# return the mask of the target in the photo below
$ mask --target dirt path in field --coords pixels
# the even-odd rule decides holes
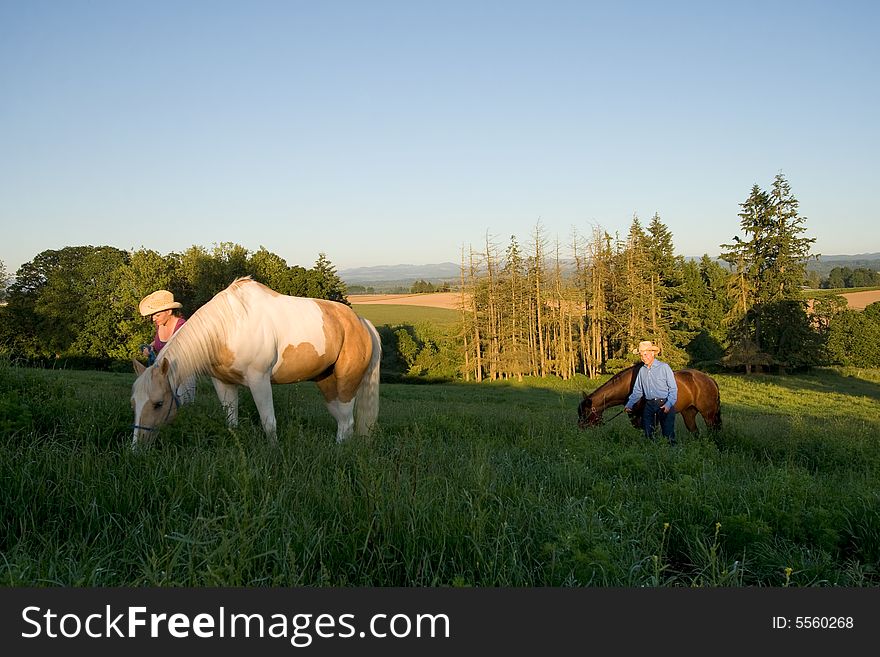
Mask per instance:
[[[348,301],[352,304],[380,304],[407,305],[440,308],[456,310],[460,310],[461,296],[459,292],[443,292],[441,293],[413,294],[394,294],[348,295]],[[848,308],[861,310],[873,302],[880,301],[880,290],[857,292],[841,294],[847,300]]]
[[[348,295],[347,299],[351,304],[394,305],[407,305],[440,308],[456,310],[460,309],[461,294],[456,292],[443,292],[439,293],[413,294],[385,294],[363,295]]]

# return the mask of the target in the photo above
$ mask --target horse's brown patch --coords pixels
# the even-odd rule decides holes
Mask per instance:
[[[215,356],[215,360],[212,364],[211,368],[213,376],[223,382],[233,384],[244,384],[244,376],[242,372],[233,367],[235,360],[235,354],[229,349],[227,345],[223,345],[217,352]]]
[[[328,368],[332,361],[326,357],[321,357],[311,343],[301,343],[297,345],[288,345],[282,353],[281,358],[271,377],[272,383],[292,383],[312,379]]]
[[[372,339],[356,314],[343,304],[322,300],[317,300],[324,317],[324,331],[328,344],[339,344],[344,346],[337,355],[333,370],[329,375],[317,381],[318,385],[327,401],[337,400],[346,403],[355,398],[365,372],[369,365],[372,352]]]

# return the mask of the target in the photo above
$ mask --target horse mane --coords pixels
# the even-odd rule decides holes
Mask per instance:
[[[592,397],[609,387],[617,385],[624,376],[628,374],[631,370],[639,368],[644,364],[640,362],[626,368],[615,374],[606,382],[590,393],[590,397]],[[630,384],[630,393],[635,382],[635,377],[633,377]]]
[[[176,382],[185,381],[193,376],[209,374],[212,363],[217,362],[218,355],[228,344],[229,328],[248,315],[250,308],[250,296],[246,292],[255,288],[250,284],[256,282],[249,276],[237,278],[227,287],[198,309],[170,339],[158,356],[157,361],[168,360],[171,369],[169,375]]]

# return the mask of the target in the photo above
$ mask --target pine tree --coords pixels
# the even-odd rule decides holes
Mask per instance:
[[[805,218],[798,215],[798,204],[785,177],[780,173],[775,178],[771,192],[766,192],[754,185],[739,214],[745,239],[734,237],[733,244],[724,244],[722,258],[731,265],[730,289],[733,301],[729,335],[730,348],[741,354],[760,354],[761,365],[768,356],[779,366],[799,367],[816,361],[815,332],[811,331],[800,289],[806,275],[806,265],[814,239],[801,237],[806,230],[804,226]]]
[[[335,301],[342,303],[348,304],[347,297],[347,290],[345,284],[338,275],[335,268],[324,253],[321,252],[313,268],[316,287],[315,293],[309,296]]]
[[[521,381],[528,368],[528,345],[526,337],[528,332],[526,306],[526,278],[524,272],[524,262],[520,246],[515,236],[512,235],[505,254],[504,267],[501,273],[503,291],[502,295],[507,301],[503,330],[504,371]]]
[[[619,309],[625,317],[625,332],[619,336],[620,342],[618,356],[627,358],[631,355],[639,341],[646,339],[660,339],[652,334],[658,323],[658,315],[652,288],[657,286],[653,278],[648,249],[648,236],[642,227],[638,217],[634,216],[625,244],[619,255],[619,267],[622,274],[622,292]]]

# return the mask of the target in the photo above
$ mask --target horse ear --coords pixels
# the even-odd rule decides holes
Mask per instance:
[[[161,364],[160,369],[162,375],[167,375],[169,367],[169,362],[167,359],[163,359]]]
[[[136,359],[132,359],[133,367],[135,374],[139,376],[146,370],[146,366]]]

